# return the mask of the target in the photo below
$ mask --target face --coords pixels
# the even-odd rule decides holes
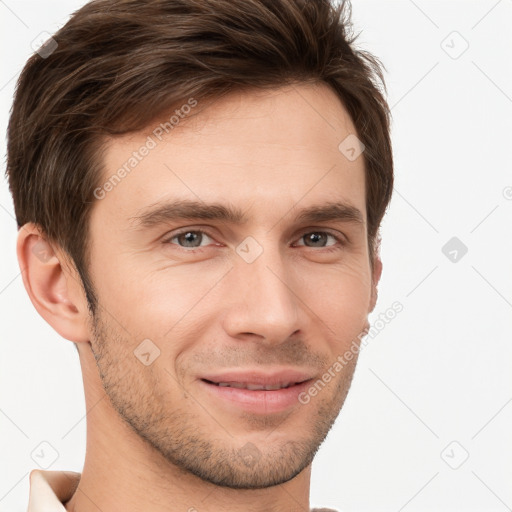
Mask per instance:
[[[340,369],[335,364],[366,327],[372,300],[372,279],[366,235],[364,157],[348,160],[337,147],[355,129],[344,108],[329,87],[304,85],[264,92],[232,94],[204,108],[199,101],[187,118],[167,133],[156,123],[142,132],[109,140],[106,146],[104,183],[138,151],[135,165],[100,191],[90,219],[91,257],[90,274],[99,303],[90,340],[102,383],[116,411],[131,428],[171,463],[214,484],[234,488],[260,488],[287,482],[307,467],[336,419],[350,386],[358,353]]]

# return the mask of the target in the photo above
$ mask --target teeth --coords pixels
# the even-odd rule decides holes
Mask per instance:
[[[265,386],[260,385],[256,385],[248,384],[246,386],[242,386],[249,390],[262,390],[266,389]]]
[[[276,390],[289,387],[293,383],[287,382],[282,384],[270,385],[263,386],[263,385],[252,384],[248,384],[232,382],[231,383],[227,382],[220,382],[216,385],[223,387],[230,387],[242,389],[255,390]]]
[[[233,382],[228,385],[231,387],[243,389],[241,388],[245,388],[245,385],[243,383],[239,383]]]

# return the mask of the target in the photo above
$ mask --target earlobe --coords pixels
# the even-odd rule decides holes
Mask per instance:
[[[40,315],[64,338],[74,342],[89,342],[87,323],[88,310],[86,302],[82,292],[80,282],[69,272],[65,271],[63,263],[58,259],[64,256],[58,254],[42,235],[40,229],[35,225],[31,223],[25,225],[19,230],[17,244],[17,254],[24,285],[32,303]]]

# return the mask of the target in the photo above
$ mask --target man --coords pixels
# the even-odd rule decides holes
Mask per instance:
[[[359,344],[369,326],[368,315],[375,306],[382,267],[378,250],[379,226],[391,197],[393,174],[388,108],[378,84],[382,79],[377,60],[355,49],[348,34],[349,14],[345,5],[334,7],[326,0],[188,0],[148,1],[96,0],[84,6],[30,59],[20,77],[8,130],[8,176],[19,228],[17,251],[26,289],[39,314],[64,338],[76,344],[82,369],[88,415],[86,458],[82,473],[32,470],[29,510],[106,511],[308,511],[312,460],[344,404],[356,364]]]

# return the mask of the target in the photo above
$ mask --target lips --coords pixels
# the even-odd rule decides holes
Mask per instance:
[[[228,387],[241,389],[245,389],[253,391],[258,390],[265,390],[269,391],[283,389],[287,388],[298,383],[294,382],[288,382],[280,384],[270,384],[264,385],[246,382],[214,382],[203,379],[208,383],[222,387]]]
[[[240,389],[255,390],[277,390],[286,388],[312,379],[314,375],[311,371],[306,371],[294,369],[281,368],[273,371],[264,372],[255,370],[235,370],[201,376],[202,381],[222,387],[231,387]]]
[[[301,403],[298,397],[313,383],[315,372],[292,369],[279,368],[271,372],[264,372],[256,370],[249,370],[243,371],[237,370],[221,372],[202,376],[198,378],[200,389],[207,394],[209,400],[214,400],[217,405],[231,414],[237,414],[241,411],[259,415],[266,415],[282,413],[292,410],[301,411]]]

